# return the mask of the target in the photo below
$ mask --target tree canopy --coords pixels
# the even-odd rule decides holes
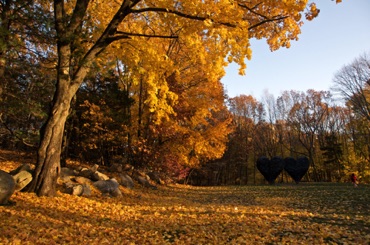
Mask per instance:
[[[203,1],[194,0],[178,1],[165,0],[159,1],[138,0],[104,1],[77,0],[73,1],[54,0],[52,4],[41,0],[24,5],[19,1],[2,1],[1,23],[0,74],[7,83],[13,80],[12,73],[14,50],[24,55],[22,60],[31,63],[32,53],[41,77],[55,69],[55,76],[37,81],[28,77],[27,85],[38,84],[46,89],[55,85],[55,90],[46,90],[45,96],[52,100],[42,111],[49,111],[41,131],[36,168],[30,189],[40,195],[54,196],[56,179],[60,170],[60,158],[63,145],[67,145],[66,126],[67,118],[73,116],[74,104],[78,99],[77,90],[82,89],[89,97],[87,87],[93,83],[98,84],[96,94],[100,94],[99,84],[109,83],[124,92],[122,120],[115,130],[125,131],[126,139],[123,144],[130,151],[140,152],[149,159],[169,147],[174,150],[165,162],[176,162],[182,166],[194,166],[221,156],[224,150],[230,122],[223,103],[224,94],[220,79],[224,74],[224,68],[230,61],[240,64],[240,75],[245,73],[245,59],[251,59],[250,39],[265,39],[272,50],[290,46],[291,41],[297,40],[304,18],[311,20],[318,15],[319,11],[315,4],[305,0],[295,1],[245,1],[241,0]],[[99,109],[103,114],[96,118],[105,119],[107,126],[113,115],[101,110],[106,100],[83,103],[96,117]],[[100,120],[95,129],[101,135],[109,136],[105,127]],[[4,84],[0,89],[6,98],[12,93]],[[29,20],[35,20],[38,24],[29,29]],[[102,78],[110,73],[114,82]]]

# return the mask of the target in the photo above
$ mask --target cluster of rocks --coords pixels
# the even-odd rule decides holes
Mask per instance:
[[[22,165],[16,169],[8,173],[4,171],[0,170],[0,205],[9,205],[13,204],[9,199],[15,191],[20,191],[29,184],[32,180],[32,173],[31,166],[27,164],[23,164],[25,165]]]
[[[134,170],[131,165],[115,165],[108,170],[117,177],[116,178],[112,178],[98,170],[99,165],[95,165],[90,168],[81,168],[77,170],[69,168],[62,168],[57,182],[62,186],[65,192],[77,196],[91,196],[93,188],[97,190],[104,195],[107,195],[113,197],[119,197],[123,195],[119,187],[122,186],[129,189],[133,189],[135,185],[135,182],[144,187],[153,189],[157,189],[156,184],[163,184],[157,172],[151,172],[147,174],[137,170]],[[8,173],[4,171],[0,170],[0,205],[9,205],[14,204],[9,199],[15,191],[20,191],[26,187],[32,180],[32,170],[30,165],[25,164]]]
[[[291,176],[294,181],[298,184],[307,172],[309,167],[309,161],[307,157],[298,157],[296,160],[292,157],[288,157],[284,159],[280,157],[274,157],[270,159],[266,157],[261,157],[257,159],[257,168],[268,182],[269,184],[273,184],[280,173],[284,170]]]
[[[90,196],[92,192],[91,187],[95,188],[100,191],[103,195],[107,195],[113,197],[118,197],[123,196],[119,187],[122,186],[129,189],[133,189],[135,185],[134,179],[141,185],[148,188],[157,189],[157,187],[150,182],[154,182],[160,184],[161,182],[158,174],[154,173],[145,174],[137,170],[134,170],[132,166],[128,165],[112,166],[109,170],[110,172],[115,173],[115,177],[112,178],[98,170],[98,165],[95,165],[90,168],[82,168],[78,170],[74,170],[69,168],[62,168],[59,181],[65,188],[66,192],[72,195],[83,196]]]

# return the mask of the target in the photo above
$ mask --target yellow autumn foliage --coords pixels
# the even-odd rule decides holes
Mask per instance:
[[[112,60],[118,57],[132,72],[132,79],[137,82],[143,80],[147,83],[150,89],[146,102],[152,111],[158,114],[158,121],[162,117],[167,118],[166,112],[172,114],[171,105],[162,104],[164,100],[156,97],[159,88],[164,94],[166,74],[170,74],[181,69],[180,64],[175,62],[170,54],[174,43],[172,40],[176,39],[176,43],[186,47],[189,59],[205,67],[209,63],[213,63],[211,69],[203,68],[208,79],[213,80],[223,77],[226,57],[229,62],[237,62],[240,66],[240,74],[244,74],[246,66],[244,58],[251,59],[252,53],[249,42],[250,38],[265,39],[273,51],[281,47],[290,47],[290,40],[297,40],[303,20],[299,17],[304,13],[308,19],[314,18],[319,13],[314,2],[308,6],[308,0],[292,1],[232,1],[228,0],[216,1],[211,0],[201,1],[196,0],[178,1],[167,0],[159,1],[112,1],[100,0],[90,2],[87,11],[87,22],[90,27],[85,30],[88,42],[82,42],[86,50],[97,41],[114,16],[118,13],[119,9],[134,3],[134,6],[121,13],[123,20],[116,23],[117,27],[115,32],[108,37],[117,40],[105,49],[105,59]],[[67,13],[71,13],[75,1],[71,1],[66,5]]]

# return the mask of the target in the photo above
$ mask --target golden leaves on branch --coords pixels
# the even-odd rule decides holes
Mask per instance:
[[[118,9],[122,9],[128,1],[117,1],[98,0],[90,3],[86,20],[86,26],[82,27],[86,44],[81,39],[80,43],[85,49],[97,41],[114,17],[121,16],[120,22],[115,23],[106,40],[115,40],[95,62],[105,69],[111,69],[118,59],[127,69],[127,75],[130,82],[130,98],[140,103],[141,108],[130,108],[132,118],[139,117],[131,120],[141,124],[144,120],[150,124],[146,128],[151,130],[151,137],[157,137],[160,151],[177,152],[176,158],[184,160],[185,165],[195,166],[203,160],[213,159],[223,154],[225,138],[230,131],[227,116],[217,118],[217,113],[225,109],[223,104],[224,96],[220,80],[225,73],[227,62],[236,62],[240,65],[239,74],[244,75],[246,67],[245,59],[252,59],[250,38],[265,39],[273,51],[281,47],[290,47],[292,40],[297,40],[303,22],[301,16],[305,14],[306,18],[310,20],[317,16],[319,12],[314,2],[308,5],[308,1],[262,1],[198,0],[174,1],[169,0],[153,1],[141,1],[132,8],[117,14]],[[90,105],[91,116],[99,118],[99,108]],[[139,130],[143,125],[134,125]],[[96,125],[96,129],[101,130],[100,125]],[[70,10],[74,5],[67,5]]]
[[[312,20],[316,17],[317,17],[320,11],[316,6],[316,4],[315,3],[311,3],[309,6],[310,8],[309,12],[306,13],[306,19],[308,20]]]
[[[296,40],[299,33],[301,23],[301,17],[307,5],[307,1],[280,1],[276,2],[244,1],[239,2],[231,1],[201,1],[193,0],[181,1],[175,4],[169,0],[152,2],[148,1],[137,4],[133,10],[134,14],[130,14],[120,23],[118,31],[127,34],[133,41],[128,40],[115,44],[117,47],[122,45],[123,49],[127,48],[127,44],[135,46],[136,50],[143,50],[139,47],[147,47],[153,40],[146,37],[134,38],[141,34],[146,35],[166,36],[177,35],[180,42],[186,43],[188,39],[194,41],[194,35],[198,36],[200,42],[194,46],[193,51],[207,47],[202,52],[215,52],[223,58],[230,55],[233,61],[241,65],[241,74],[245,68],[244,58],[251,59],[251,54],[249,42],[250,38],[266,38],[271,46],[272,51],[281,46],[289,46],[289,40]],[[89,9],[91,17],[97,29],[106,25],[119,7],[119,3],[106,1],[94,1]],[[318,13],[316,6],[313,2],[306,11],[306,19],[313,19]],[[146,42],[138,41],[142,39]],[[186,46],[190,48],[191,44]]]

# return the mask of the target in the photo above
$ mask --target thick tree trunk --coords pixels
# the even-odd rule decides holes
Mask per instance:
[[[115,33],[119,24],[130,12],[129,10],[136,5],[139,1],[124,1],[114,17],[112,19],[101,36],[96,42],[85,54],[78,57],[72,56],[77,54],[72,54],[71,47],[76,41],[79,29],[82,25],[90,0],[82,0],[77,2],[70,19],[66,14],[63,0],[55,0],[54,4],[55,26],[58,38],[57,43],[58,50],[57,81],[56,91],[54,97],[52,110],[44,127],[38,152],[38,156],[36,168],[34,172],[34,177],[30,185],[29,191],[34,191],[40,196],[55,196],[57,180],[60,169],[60,160],[64,130],[69,111],[71,105],[71,101],[89,70],[89,66],[90,62],[111,43],[115,40],[111,38]],[[72,67],[71,60],[78,60],[82,58],[76,67]]]
[[[62,94],[58,88],[55,95],[56,98],[50,115],[43,129],[38,154],[37,163],[32,182],[29,190],[36,192],[37,195],[42,196],[55,196],[57,180],[60,170],[60,160],[62,143],[64,131],[65,123],[69,113],[70,104],[71,100],[75,93],[75,91],[64,90]]]

